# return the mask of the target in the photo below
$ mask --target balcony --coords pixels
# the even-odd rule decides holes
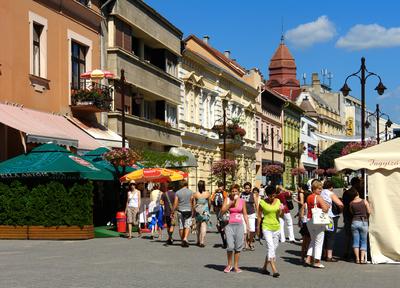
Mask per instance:
[[[173,128],[167,123],[161,120],[155,119],[150,120],[135,116],[131,115],[125,115],[125,122],[126,136],[127,138],[136,139],[143,142],[155,142],[163,145],[170,146],[182,146],[181,134],[181,130]],[[122,116],[120,112],[109,112],[108,115],[108,127],[112,130],[116,132],[121,135],[122,133]]]
[[[170,75],[156,66],[141,60],[132,53],[127,52],[120,48],[115,47],[107,49],[108,55],[108,66],[109,70],[118,75],[121,68],[125,69],[126,77],[126,81],[163,99],[176,104],[180,104],[180,80]]]
[[[92,83],[80,82],[83,84],[71,88],[71,110],[79,112],[79,111],[92,113],[101,112],[105,112],[110,110],[112,101],[112,88],[107,86],[102,85],[97,83]]]

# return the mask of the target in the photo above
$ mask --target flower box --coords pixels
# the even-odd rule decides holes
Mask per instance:
[[[243,142],[242,140],[236,139],[226,139],[225,146],[225,148],[227,152],[231,152],[238,149],[242,146]],[[224,143],[223,139],[220,139],[218,145],[222,151],[224,148]]]
[[[263,173],[270,176],[273,175],[281,175],[283,172],[283,167],[279,165],[270,164],[263,167]]]
[[[0,239],[28,239],[28,226],[20,226],[4,225],[0,225]]]
[[[112,99],[111,94],[111,88],[104,86],[99,87],[94,87],[90,89],[83,89],[71,90],[71,100],[72,106],[78,107],[85,107],[85,106],[94,108],[100,111],[109,111],[111,108]]]

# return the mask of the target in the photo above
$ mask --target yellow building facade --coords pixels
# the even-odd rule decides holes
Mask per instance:
[[[181,101],[178,112],[179,128],[184,131],[182,137],[183,148],[191,152],[197,160],[197,167],[189,167],[189,185],[191,189],[197,190],[197,181],[204,180],[207,184],[207,189],[212,190],[216,188],[216,178],[212,176],[211,168],[214,162],[223,158],[222,140],[212,128],[216,125],[223,123],[223,100],[226,104],[225,107],[227,119],[240,119],[240,125],[246,132],[241,144],[235,147],[228,144],[226,154],[226,159],[235,159],[238,166],[235,177],[235,183],[242,184],[247,181],[254,183],[255,179],[255,154],[256,150],[255,119],[255,107],[256,99],[259,93],[257,89],[245,81],[247,71],[234,61],[230,59],[227,53],[223,54],[210,45],[207,38],[200,39],[193,35],[184,39],[185,47],[179,71],[179,78],[183,80],[181,91]]]

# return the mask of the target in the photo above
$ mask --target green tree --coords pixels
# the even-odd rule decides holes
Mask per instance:
[[[320,168],[327,169],[333,167],[334,167],[334,159],[340,157],[342,149],[348,144],[345,142],[337,142],[329,147],[321,153],[318,159],[318,164]]]

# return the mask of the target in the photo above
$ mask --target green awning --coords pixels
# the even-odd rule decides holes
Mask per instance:
[[[97,180],[110,181],[114,179],[114,175],[102,167],[88,161],[55,144],[45,144],[35,148],[30,152],[10,159],[1,163],[0,164],[0,178],[20,178],[58,176],[63,175],[70,177],[74,177],[82,179]]]

